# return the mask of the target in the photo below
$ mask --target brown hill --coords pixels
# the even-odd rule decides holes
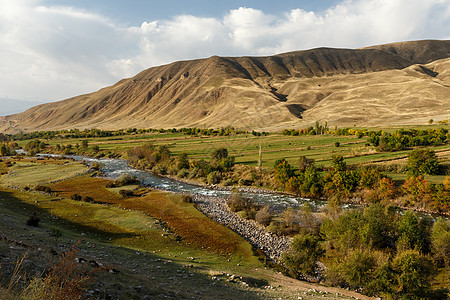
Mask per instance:
[[[89,94],[54,103],[39,105],[19,114],[0,118],[0,131],[21,130],[26,131],[77,128],[95,128],[112,129],[136,127],[140,128],[199,127],[213,127],[230,126],[252,129],[274,129],[311,124],[317,120],[326,120],[333,125],[368,125],[424,123],[431,118],[437,120],[449,117],[450,109],[450,77],[448,72],[450,64],[450,41],[419,41],[376,46],[362,49],[336,49],[324,48],[286,53],[267,57],[212,57],[205,59],[177,62],[167,65],[148,69],[129,79],[122,80],[114,85]]]

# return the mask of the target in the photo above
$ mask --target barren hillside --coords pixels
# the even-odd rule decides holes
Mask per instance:
[[[205,59],[178,62],[145,70],[135,76],[93,93],[76,97],[55,103],[39,105],[19,114],[0,118],[0,130],[6,132],[95,127],[105,129],[127,128],[210,127],[232,126],[240,128],[267,130],[312,124],[317,120],[327,120],[330,125],[374,125],[426,123],[431,117],[435,120],[446,119],[450,116],[450,41],[415,41],[376,46],[360,49],[339,49],[323,48],[286,53],[267,57],[212,57]]]

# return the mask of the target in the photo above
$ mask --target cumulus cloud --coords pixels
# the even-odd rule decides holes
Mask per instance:
[[[178,60],[206,57],[213,55],[269,55],[282,52],[325,46],[336,47],[359,47],[390,42],[419,39],[450,39],[450,0],[344,0],[339,4],[321,13],[304,10],[300,7],[276,16],[253,8],[241,7],[230,11],[220,18],[209,18],[186,15],[175,16],[171,19],[153,20],[143,20],[142,25],[137,27],[126,27],[102,15],[66,6],[44,6],[40,0],[0,0],[0,98],[36,98],[50,100],[62,99],[98,89],[125,77],[131,76],[146,68]]]

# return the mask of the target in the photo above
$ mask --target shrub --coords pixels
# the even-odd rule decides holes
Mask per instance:
[[[190,172],[189,171],[188,169],[184,168],[180,169],[177,173],[177,177],[184,178],[188,176]]]
[[[40,218],[35,214],[37,213],[32,213],[34,214],[30,216],[26,223],[26,225],[34,227],[38,227],[39,221],[40,223]]]
[[[38,191],[42,191],[47,193],[51,193],[52,191],[50,187],[42,185],[37,185],[36,187],[35,185],[35,190]]]
[[[314,166],[315,162],[315,160],[314,159],[310,159],[305,156],[300,156],[298,162],[299,172],[303,173],[307,168]]]
[[[226,186],[232,186],[233,184],[233,180],[231,179],[227,179],[223,181],[223,185]]]
[[[247,211],[251,211],[255,206],[253,200],[254,199],[244,197],[239,191],[234,190],[230,195],[228,199],[227,200],[227,204],[231,211],[233,212],[237,212],[243,210]]]
[[[279,234],[281,231],[281,223],[277,221],[271,221],[269,225],[270,226],[267,226],[266,230],[273,233]]]
[[[335,147],[340,147],[340,142],[337,142],[337,140],[334,144]]]
[[[92,170],[99,171],[102,169],[102,164],[98,162],[93,162],[90,166],[91,171]]]
[[[271,222],[272,217],[269,210],[269,206],[265,206],[257,212],[255,216],[255,221],[260,224],[266,226],[268,226]]]
[[[316,262],[324,253],[324,251],[319,244],[320,238],[316,236],[309,234],[304,235],[299,235],[295,236],[293,240],[291,245],[292,251],[284,255],[282,259],[284,264],[289,271],[293,274],[295,278],[299,278],[305,275],[315,275],[317,268]]]
[[[71,197],[71,199],[76,201],[80,201],[82,200],[82,196],[81,196],[77,194],[72,194]]]
[[[237,214],[240,218],[247,219],[249,219],[249,216],[247,212],[243,210],[242,211],[238,211]]]
[[[183,202],[188,203],[193,203],[193,197],[190,195],[182,195],[181,198]]]
[[[119,189],[119,194],[124,198],[128,198],[133,196],[134,194],[135,193],[131,190],[121,189],[120,191]]]
[[[94,198],[90,196],[85,196],[83,199],[83,201],[92,203],[93,201],[94,203]]]
[[[219,172],[215,171],[208,174],[207,179],[208,184],[216,184],[220,182],[221,178],[221,176]]]
[[[117,185],[113,182],[115,181],[110,181],[106,184],[106,188],[115,188],[116,186]]]
[[[138,182],[137,178],[128,173],[124,173],[120,175],[119,178],[114,181],[114,184],[117,186],[123,186],[136,183]]]

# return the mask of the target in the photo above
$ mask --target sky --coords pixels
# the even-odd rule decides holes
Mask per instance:
[[[0,109],[7,104],[1,99],[10,99],[46,102],[60,100],[97,90],[125,78],[130,77],[147,68],[181,60],[209,57],[213,55],[230,56],[259,56],[322,47],[354,48],[400,41],[427,39],[450,39],[450,0],[286,0],[223,1],[201,0],[48,0],[0,0]]]

